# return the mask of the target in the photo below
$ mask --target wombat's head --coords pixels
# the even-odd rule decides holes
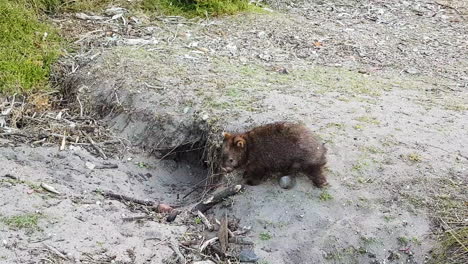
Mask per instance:
[[[243,165],[246,161],[247,143],[244,137],[240,135],[232,135],[228,133],[223,133],[224,138],[223,142],[222,151],[222,170],[225,172],[230,172],[238,167]]]

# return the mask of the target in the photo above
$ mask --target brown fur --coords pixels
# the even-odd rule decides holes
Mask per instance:
[[[303,125],[284,122],[278,122],[257,127],[247,132],[235,134],[224,133],[224,137],[222,153],[222,167],[225,172],[229,172],[237,168],[245,168],[244,178],[249,185],[258,185],[265,176],[274,173],[280,173],[286,175],[301,172],[307,175],[317,187],[322,187],[328,184],[326,179],[323,173],[323,169],[327,162],[325,157],[327,150],[324,145],[317,140],[309,129]]]

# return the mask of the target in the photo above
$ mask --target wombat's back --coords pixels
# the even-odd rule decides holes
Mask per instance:
[[[255,128],[247,133],[249,151],[248,158],[249,162],[255,162],[260,166],[269,167],[274,170],[283,170],[288,168],[294,164],[302,165],[307,164],[321,165],[326,163],[325,155],[326,149],[315,137],[309,129],[303,125],[299,124],[284,122],[279,122],[266,125]]]

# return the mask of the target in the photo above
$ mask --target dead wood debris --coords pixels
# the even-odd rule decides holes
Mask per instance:
[[[192,210],[192,212],[196,212],[199,211],[203,213],[210,209],[211,208],[215,205],[223,201],[230,196],[234,195],[238,193],[243,189],[243,185],[234,185],[226,188],[218,192],[201,202],[196,205]]]
[[[57,95],[51,94],[37,95],[33,98],[24,97],[20,100],[14,96],[4,99],[0,103],[0,138],[6,139],[15,143],[28,144],[35,146],[58,146],[58,150],[64,150],[68,147],[73,148],[83,147],[92,153],[95,153],[105,159],[109,158],[107,153],[114,153],[119,154],[126,149],[126,144],[123,140],[113,137],[107,129],[99,122],[95,120],[92,116],[83,114],[83,110],[78,111],[73,111],[60,105],[62,100]]]

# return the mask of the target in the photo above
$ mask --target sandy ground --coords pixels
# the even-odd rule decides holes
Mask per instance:
[[[134,23],[129,31],[124,25],[77,21],[73,25],[84,24],[92,28],[114,28],[119,34],[109,36],[79,35],[84,52],[75,58],[81,65],[73,74],[76,88],[86,108],[102,109],[99,113],[116,136],[127,138],[135,146],[106,161],[119,166],[115,169],[90,169],[90,164],[104,164],[103,160],[76,146],[59,152],[58,146],[32,148],[3,140],[0,159],[0,216],[4,219],[19,216],[37,217],[37,226],[19,229],[6,220],[0,222],[0,263],[67,263],[77,260],[83,263],[161,263],[173,253],[166,241],[183,238],[188,232],[187,218],[169,224],[157,213],[152,220],[124,222],[121,218],[144,214],[144,209],[103,197],[99,191],[110,190],[143,199],[185,204],[197,202],[200,192],[181,199],[207,173],[188,161],[160,161],[147,151],[198,141],[207,127],[228,130],[243,130],[269,121],[294,120],[304,122],[324,140],[329,150],[328,176],[331,186],[323,190],[315,188],[306,178],[298,177],[296,186],[290,190],[282,190],[274,179],[255,187],[247,186],[244,192],[231,198],[231,203],[208,211],[207,215],[220,217],[225,213],[240,220],[241,226],[252,226],[249,236],[254,242],[253,250],[260,258],[259,263],[423,263],[431,260],[431,249],[438,246],[434,219],[442,206],[466,199],[468,152],[467,38],[468,31],[463,14],[430,1],[416,1],[414,5],[403,1],[339,1],[334,4],[297,3],[289,5],[278,3],[282,10],[260,15],[244,15],[199,22],[175,21]],[[123,43],[130,38],[151,39],[154,44],[133,46]],[[43,182],[54,186],[61,194],[50,194],[38,186]],[[66,255],[64,260],[50,246]],[[7,179],[6,174],[16,176],[19,180]],[[190,250],[182,250],[189,257]]]

